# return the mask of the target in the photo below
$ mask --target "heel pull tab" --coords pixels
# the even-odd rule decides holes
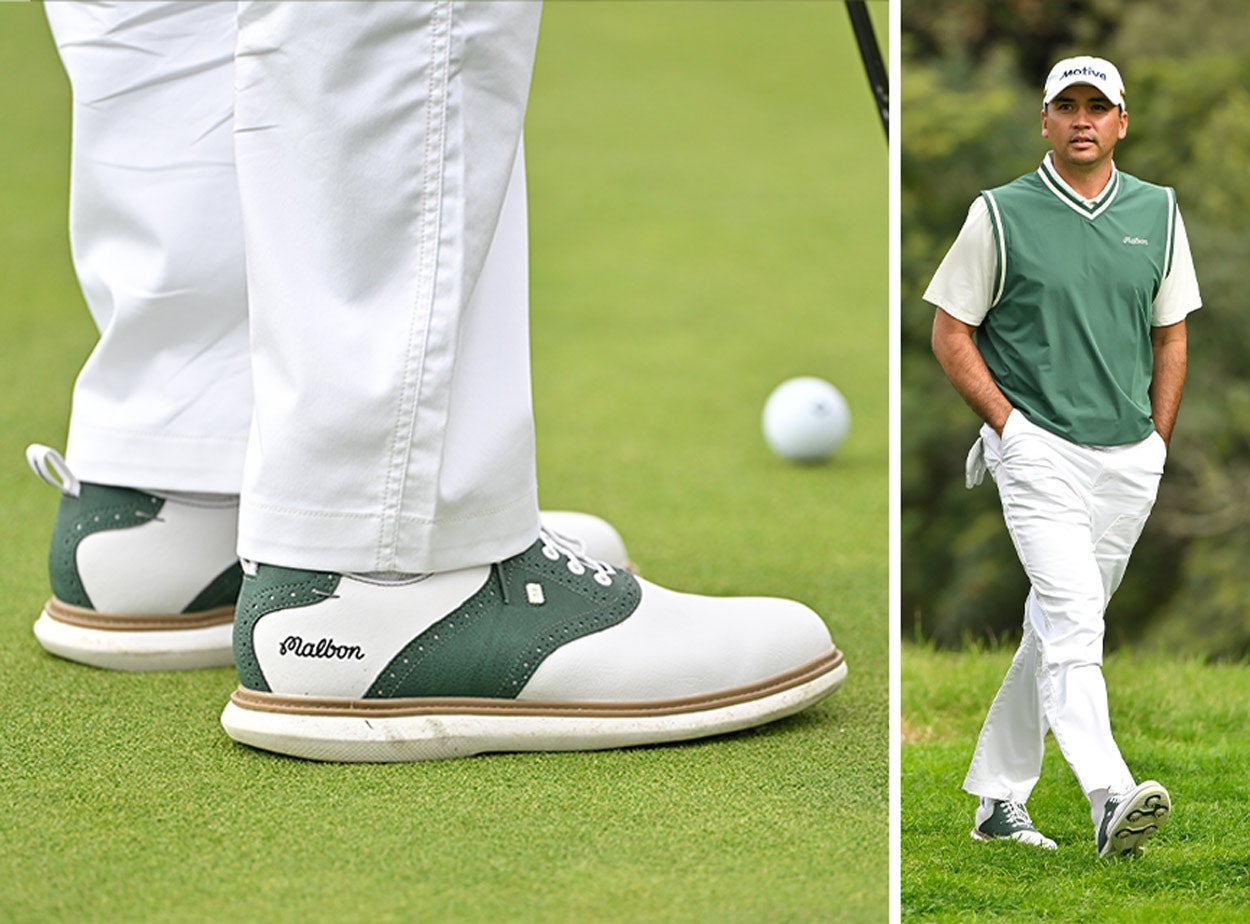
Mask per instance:
[[[71,471],[62,455],[54,449],[40,444],[31,444],[26,451],[26,458],[33,471],[44,481],[61,491],[64,496],[78,497],[81,490],[81,484]]]

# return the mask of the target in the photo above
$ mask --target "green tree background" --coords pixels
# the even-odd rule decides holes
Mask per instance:
[[[1199,0],[1181,5],[1159,0],[940,0],[914,0],[902,9],[901,310],[902,612],[903,638],[922,638],[946,647],[1018,635],[1027,584],[1008,539],[992,482],[968,492],[963,485],[963,462],[980,424],[946,380],[929,347],[933,311],[921,295],[978,192],[1035,169],[1047,147],[1040,135],[1041,84],[1052,63],[1068,54],[1097,53],[1117,63],[1127,85],[1130,131],[1117,150],[1117,165],[1142,178],[1175,187],[1191,242],[1205,306],[1189,324],[1190,364],[1185,396],[1155,510],[1107,616],[1107,646],[1134,645],[1222,659],[1244,659],[1250,652],[1250,325],[1245,282],[1250,236],[1250,19],[1241,0]]]

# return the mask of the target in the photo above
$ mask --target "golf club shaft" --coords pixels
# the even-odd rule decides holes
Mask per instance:
[[[889,133],[888,116],[888,78],[871,19],[867,10],[865,0],[846,0],[846,5],[871,90],[878,107],[884,131],[888,140]]]

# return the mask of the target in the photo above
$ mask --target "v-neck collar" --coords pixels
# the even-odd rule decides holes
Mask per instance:
[[[1080,214],[1091,220],[1097,217],[1108,208],[1118,192],[1121,180],[1120,174],[1113,161],[1111,176],[1101,192],[1093,200],[1087,199],[1074,190],[1058,173],[1051,160],[1051,152],[1047,152],[1037,172],[1048,189],[1061,201]]]

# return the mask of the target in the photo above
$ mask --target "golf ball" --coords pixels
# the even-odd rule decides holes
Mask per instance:
[[[846,439],[850,429],[851,418],[849,408],[843,395],[831,383],[816,377],[805,376],[790,379],[777,386],[768,397],[763,410],[762,427],[765,439],[770,448],[780,456],[791,461],[809,463],[824,461],[832,456]]]

